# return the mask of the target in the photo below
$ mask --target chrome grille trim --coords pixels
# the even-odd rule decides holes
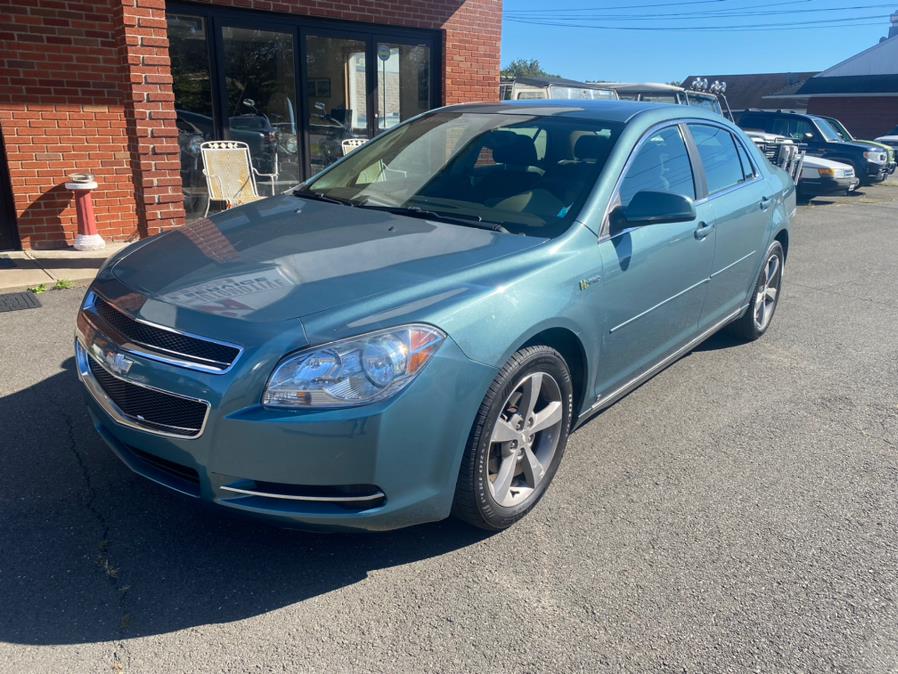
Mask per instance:
[[[182,439],[195,439],[201,437],[206,427],[211,407],[209,401],[178,394],[160,389],[122,377],[112,372],[88,351],[79,339],[75,339],[75,347],[76,367],[78,376],[93,398],[114,421],[126,427],[157,435]],[[124,412],[105,391],[95,377],[89,365],[92,360],[108,375],[125,383],[175,398],[202,404],[206,407],[201,425],[198,429],[164,425],[160,424],[147,425],[138,418]]]
[[[243,348],[235,344],[195,334],[150,322],[125,313],[112,302],[93,290],[89,290],[85,298],[80,313],[94,328],[107,335],[116,343],[121,350],[138,356],[178,367],[214,374],[224,374],[231,370],[242,356]],[[98,301],[103,303],[109,310],[117,312],[125,320],[134,322],[150,329],[233,350],[235,354],[231,361],[216,360],[184,352],[177,351],[136,339],[123,333],[121,329],[102,316],[97,307]]]
[[[224,485],[220,487],[221,490],[243,495],[289,500],[316,502],[351,503],[362,503],[372,501],[376,501],[385,498],[385,494],[381,490],[369,495],[357,496],[318,496],[286,494],[253,490]]]

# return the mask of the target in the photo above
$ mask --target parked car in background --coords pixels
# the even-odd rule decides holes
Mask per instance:
[[[801,173],[797,184],[798,196],[802,199],[809,199],[815,196],[823,196],[849,193],[854,191],[860,182],[856,175],[852,166],[818,157],[806,156],[803,163]]]
[[[617,94],[602,84],[587,83],[559,78],[541,78],[519,77],[517,78],[502,78],[500,85],[500,100],[614,100],[618,98]]]
[[[109,259],[89,289],[77,318],[76,363],[95,426],[106,443],[132,470],[176,491],[275,522],[321,528],[385,530],[455,516],[492,531],[511,526],[539,502],[559,468],[570,431],[724,327],[745,341],[759,338],[769,329],[779,299],[796,193],[791,177],[769,164],[738,128],[712,112],[620,101],[540,102],[451,106],[417,116],[363,145],[289,194],[215,214],[211,219],[135,243]],[[701,400],[701,414],[714,415],[717,401]],[[758,382],[758,395],[765,395],[770,382]]]
[[[836,118],[825,116],[820,116],[825,119],[839,135],[843,141],[851,142],[855,142],[877,146],[885,150],[887,154],[888,168],[888,174],[894,174],[897,165],[895,149],[891,146],[885,143],[863,139],[854,138],[845,126]]]
[[[876,142],[881,143],[890,147],[898,154],[898,127],[889,134],[876,138]]]
[[[888,174],[887,152],[879,146],[858,142],[845,142],[826,120],[819,116],[789,112],[774,112],[749,110],[741,114],[738,120],[739,126],[745,130],[757,130],[784,136],[807,146],[807,154],[851,165],[863,185],[881,182]]]
[[[713,93],[690,90],[679,86],[659,83],[610,83],[605,85],[617,92],[618,96],[622,99],[627,100],[697,106],[709,110],[726,117],[732,119],[728,109],[721,105],[721,97]]]

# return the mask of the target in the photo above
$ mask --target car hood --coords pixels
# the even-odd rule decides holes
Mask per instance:
[[[155,300],[197,312],[263,322],[288,320],[392,292],[406,291],[420,284],[449,283],[463,270],[523,251],[546,242],[545,238],[511,235],[469,226],[444,223],[283,195],[243,206],[166,233],[122,255],[109,270],[122,284]]]
[[[803,161],[803,167],[811,169],[825,168],[838,169],[852,169],[853,167],[847,164],[839,162],[818,157],[808,156],[806,155]]]

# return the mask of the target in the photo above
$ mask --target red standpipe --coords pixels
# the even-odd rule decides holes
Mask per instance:
[[[69,176],[70,182],[65,183],[66,188],[74,192],[76,203],[76,209],[78,225],[78,230],[74,246],[75,250],[100,250],[105,248],[105,242],[97,231],[96,220],[92,202],[91,192],[98,187],[92,174],[73,174]]]

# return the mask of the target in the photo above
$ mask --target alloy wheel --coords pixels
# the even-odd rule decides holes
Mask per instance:
[[[559,443],[564,413],[561,390],[556,380],[547,372],[534,372],[521,380],[505,401],[490,438],[489,459],[487,466],[490,495],[497,504],[504,507],[518,506],[530,499],[546,476]]]
[[[762,272],[756,292],[754,307],[754,322],[758,331],[763,332],[768,327],[775,308],[781,283],[782,263],[779,255],[774,252],[768,259]]]

